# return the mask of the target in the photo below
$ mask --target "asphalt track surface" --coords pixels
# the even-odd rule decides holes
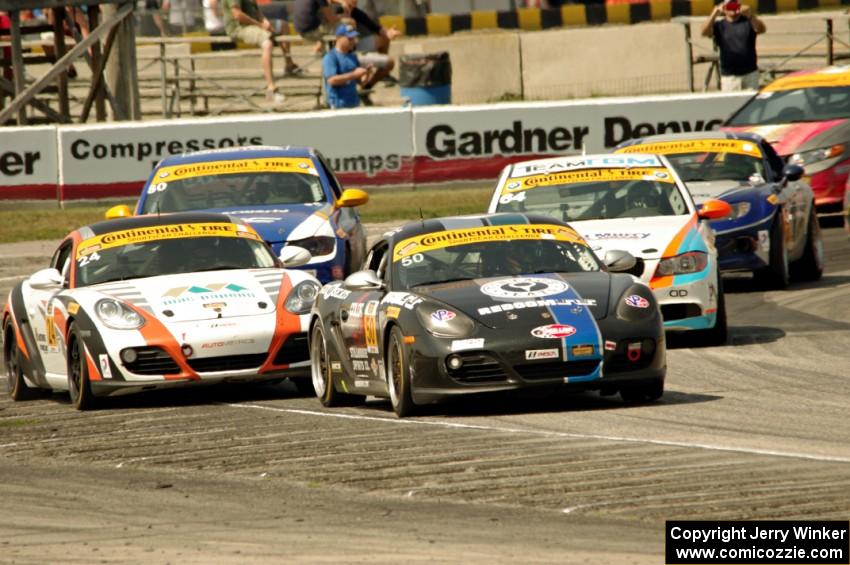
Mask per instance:
[[[592,393],[500,396],[428,408],[421,416],[397,420],[386,401],[373,400],[358,408],[324,409],[315,398],[300,397],[290,385],[219,388],[140,395],[115,400],[99,411],[77,413],[60,394],[15,404],[3,393],[0,407],[0,562],[168,562],[191,563],[350,562],[661,563],[664,549],[664,519],[847,519],[850,512],[850,265],[850,242],[842,229],[825,229],[826,273],[819,283],[795,284],[787,291],[762,291],[747,277],[725,278],[731,341],[724,347],[692,347],[686,341],[671,339],[666,395],[656,404],[633,406]],[[4,297],[17,279],[46,265],[53,242],[0,245],[0,291]]]

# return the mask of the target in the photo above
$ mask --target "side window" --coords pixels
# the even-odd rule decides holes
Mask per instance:
[[[384,278],[386,269],[388,244],[384,240],[375,245],[370,252],[367,261],[367,268],[374,271],[378,276],[380,278]]]
[[[782,177],[782,171],[784,167],[784,161],[778,155],[769,143],[766,142],[761,144],[761,148],[769,165],[769,170],[771,171],[772,179],[770,180],[779,181]]]
[[[316,152],[316,157],[323,169],[328,179],[335,197],[340,198],[342,191],[340,184],[333,171],[324,158],[320,153]]]
[[[58,270],[62,274],[65,279],[65,285],[67,288],[69,281],[71,258],[71,254],[73,247],[73,241],[65,241],[55,253],[51,261],[50,266]]]

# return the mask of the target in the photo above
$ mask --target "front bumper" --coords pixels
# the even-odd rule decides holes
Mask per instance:
[[[752,272],[768,266],[769,262],[770,239],[769,235],[773,216],[739,228],[728,229],[715,234],[715,244],[718,251],[718,264],[721,272]]]
[[[670,331],[684,331],[709,329],[715,327],[717,315],[719,282],[717,278],[714,262],[710,260],[706,269],[698,273],[683,275],[675,275],[672,285],[652,288],[664,319],[664,329]]]

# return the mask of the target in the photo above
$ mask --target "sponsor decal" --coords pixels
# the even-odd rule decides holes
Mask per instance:
[[[212,283],[204,286],[196,285],[171,288],[162,294],[162,304],[166,306],[203,300],[243,299],[255,297],[255,292],[234,283]],[[227,304],[223,302],[205,302],[203,307],[217,310]]]
[[[765,94],[774,91],[790,90],[820,87],[830,87],[850,85],[850,74],[846,68],[840,67],[832,70],[810,73],[798,76],[788,76],[774,82],[764,88]]]
[[[170,182],[184,179],[226,174],[267,172],[280,173],[297,173],[318,176],[318,172],[314,169],[310,158],[283,157],[263,158],[238,159],[175,165],[161,168],[158,172],[159,178],[168,178]]]
[[[80,306],[78,303],[74,302],[70,302],[67,307],[68,313],[72,315],[76,315],[78,313]]]
[[[540,299],[534,300],[520,301],[494,305],[494,306],[479,308],[478,315],[485,315],[516,310],[535,308],[543,308],[555,306],[596,306],[597,303],[595,299]],[[544,317],[550,317],[548,313],[544,313]]]
[[[349,315],[352,317],[362,317],[364,308],[364,303],[360,302],[356,302],[349,305]]]
[[[501,241],[521,239],[528,240],[550,239],[575,243],[585,245],[584,240],[571,228],[565,226],[545,224],[518,224],[514,225],[486,226],[432,232],[415,236],[396,243],[393,253],[393,261],[397,262],[410,255],[448,247],[493,241]]]
[[[365,307],[363,320],[365,337],[368,353],[378,353],[377,340],[377,323],[376,316],[379,302],[376,300],[368,302]]]
[[[474,339],[453,340],[451,344],[451,351],[455,352],[460,351],[474,349],[481,349],[484,345],[484,338],[472,338]]]
[[[368,361],[362,359],[352,360],[352,366],[355,371],[362,371],[369,372],[369,365]]]
[[[235,327],[238,326],[238,322],[232,322],[215,322],[207,324],[206,327],[211,329],[231,327]],[[185,341],[185,335],[184,338]]]
[[[431,317],[435,322],[440,323],[445,323],[455,318],[457,313],[449,310],[441,309],[432,313]]]
[[[404,292],[389,292],[381,301],[382,304],[388,304],[403,307],[409,310],[413,310],[415,306],[423,302],[425,300],[418,296]]]
[[[104,379],[112,379],[111,368],[108,355],[106,354],[99,354],[99,362],[100,370],[101,374]]]
[[[352,359],[364,359],[368,358],[368,352],[366,348],[362,347],[349,347],[349,354]]]
[[[647,299],[639,295],[628,295],[624,300],[627,305],[636,308],[645,309],[649,307],[650,303]]]
[[[387,318],[392,319],[397,319],[400,313],[400,308],[397,306],[388,306],[386,309],[386,314]]]
[[[571,348],[571,352],[573,357],[577,357],[590,356],[594,354],[594,349],[593,345],[587,344],[581,345],[576,345]]]
[[[607,351],[615,351],[617,347],[617,345],[615,341],[607,340],[604,343],[604,349]]]
[[[684,289],[671,289],[668,293],[670,297],[679,298],[683,298],[688,296],[689,295],[689,291]]]
[[[368,388],[370,385],[370,381],[366,379],[355,379],[354,382],[355,387],[360,388]]]
[[[577,331],[575,327],[563,324],[550,324],[534,328],[531,332],[532,336],[543,339],[560,339],[574,335]]]
[[[762,158],[762,153],[757,145],[749,141],[736,139],[695,139],[689,140],[658,142],[632,145],[618,150],[615,153],[640,153],[665,154],[704,153],[731,153],[751,156],[758,158]]]
[[[621,168],[632,168],[663,167],[661,161],[654,155],[633,156],[612,154],[599,156],[580,156],[566,157],[540,162],[535,162],[516,165],[511,173],[513,178],[535,175],[544,175],[558,172],[573,171],[580,169]]]
[[[252,229],[247,226],[223,222],[211,222],[209,223],[196,223],[161,225],[116,231],[90,238],[80,243],[77,249],[77,259],[100,250],[131,244],[137,244],[161,240],[202,237],[246,237],[257,240],[262,240]]]
[[[337,373],[342,372],[342,368],[341,363],[337,361],[333,361],[332,363],[331,361],[331,371]]]
[[[334,285],[327,285],[323,287],[320,291],[320,295],[325,299],[333,298],[341,300],[347,299],[350,295],[351,291],[344,289],[339,283]]]
[[[604,168],[602,169],[584,169],[580,170],[536,175],[522,178],[519,183],[511,182],[503,187],[502,194],[506,195],[515,192],[541,187],[594,182],[613,181],[652,180],[674,185],[675,181],[665,168]]]
[[[560,354],[559,349],[555,348],[550,349],[530,350],[525,351],[525,360],[550,359],[555,359],[559,358]]]
[[[770,251],[770,239],[768,230],[758,230],[758,244],[759,250],[766,253]]]
[[[516,299],[544,297],[561,293],[568,289],[568,284],[558,279],[521,277],[509,279],[494,281],[484,284],[481,288],[481,292],[486,295],[498,298],[509,298]]]
[[[574,126],[570,128],[557,126],[548,130],[538,127],[526,128],[521,120],[514,120],[509,128],[478,131],[462,131],[458,133],[450,124],[436,124],[426,132],[425,147],[430,157],[435,158],[479,157],[494,154],[503,155],[537,153],[563,153],[572,149],[578,150],[587,144],[583,139],[589,132],[589,126]]]
[[[651,233],[645,232],[623,232],[619,233],[605,232],[588,234],[584,238],[589,241],[594,240],[602,240],[617,239],[630,240],[645,239],[651,236]],[[593,250],[598,250],[595,246]]]
[[[255,343],[255,340],[252,338],[242,338],[236,339],[222,341],[206,342],[201,345],[201,349],[213,349],[243,345],[249,345]]]

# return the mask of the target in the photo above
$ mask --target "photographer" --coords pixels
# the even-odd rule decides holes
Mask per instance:
[[[756,50],[756,36],[767,31],[764,23],[745,5],[740,4],[737,0],[729,0],[716,6],[702,28],[702,36],[713,37],[719,50],[720,60],[721,91],[735,91],[745,89],[758,89],[759,79]],[[722,20],[717,18],[722,15]]]

